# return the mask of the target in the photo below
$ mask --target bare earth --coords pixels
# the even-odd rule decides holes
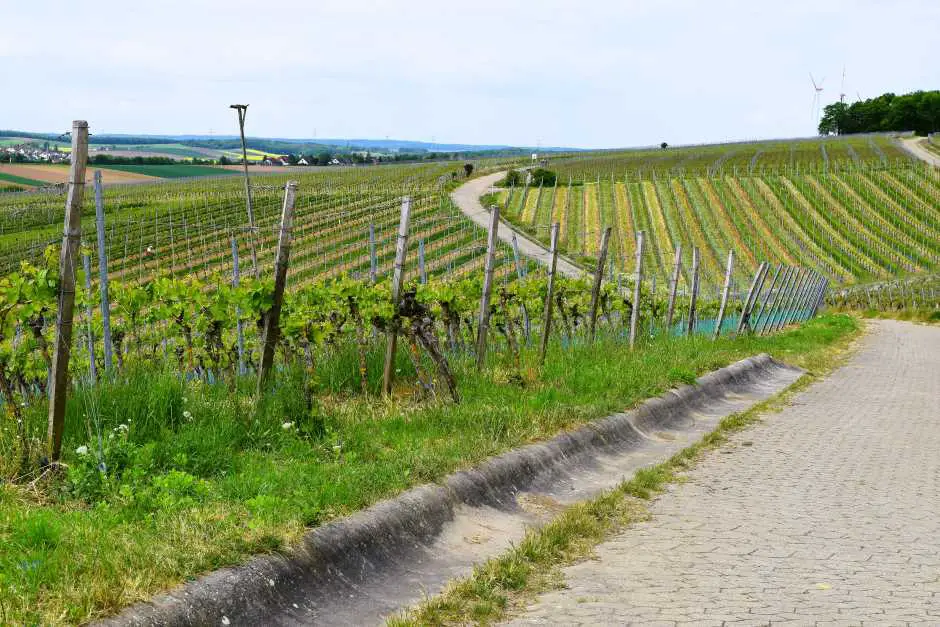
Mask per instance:
[[[19,164],[0,164],[0,172],[23,177],[52,184],[66,183],[68,178],[69,165],[48,165],[27,163]],[[89,166],[86,170],[86,183],[91,183],[93,179],[93,173],[95,169],[102,169],[102,184],[128,183],[146,181],[159,181],[161,178],[132,173]]]
[[[450,194],[453,200],[464,214],[480,227],[488,230],[491,221],[490,212],[482,206],[479,200],[498,181],[506,175],[504,171],[470,180]],[[501,219],[500,224],[497,232],[499,239],[507,243],[511,242],[514,232],[516,236],[520,252],[523,256],[529,257],[546,266],[550,264],[550,255],[549,250],[537,241],[518,231]],[[581,269],[569,261],[559,256],[557,263],[557,271],[565,276],[578,277],[584,273]]]
[[[542,595],[514,625],[542,624],[641,625],[860,625],[940,624],[940,328],[878,320],[849,364],[794,398],[789,407],[736,437],[731,447],[709,455],[687,477],[653,503],[651,520],[633,527],[597,549],[595,559],[564,569],[567,588]]]

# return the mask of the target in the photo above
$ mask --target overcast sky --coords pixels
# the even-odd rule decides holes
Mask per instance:
[[[845,90],[849,98],[940,87],[940,1],[758,0],[533,1],[329,0],[161,0],[150,2],[119,0],[0,0],[0,128],[39,131],[65,131],[73,119],[87,119],[93,133],[232,134],[238,130],[229,103],[250,103],[247,123],[249,136],[390,138],[445,142],[593,147],[637,146],[667,141],[673,144],[809,135],[813,133],[811,72],[824,82],[823,102],[838,100],[843,64],[846,68]]]

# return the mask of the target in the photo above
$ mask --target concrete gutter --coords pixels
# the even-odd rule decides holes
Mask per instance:
[[[470,180],[451,193],[451,198],[464,214],[483,229],[488,230],[490,222],[490,212],[480,204],[480,197],[488,192],[493,185],[505,176],[507,172],[499,172]],[[518,230],[501,218],[498,233],[498,238],[507,244],[511,243],[513,233],[515,233],[521,254],[535,260],[547,268],[550,263],[550,251],[538,241]],[[556,271],[566,276],[576,278],[585,274],[584,270],[559,254]]]
[[[503,552],[524,536],[527,528],[547,522],[566,506],[586,499],[623,481],[638,469],[663,460],[710,432],[723,416],[746,409],[789,386],[803,373],[762,354],[700,377],[695,386],[683,386],[644,403],[632,411],[616,414],[543,442],[522,447],[492,458],[476,467],[447,476],[440,484],[419,486],[342,520],[308,531],[302,543],[287,554],[258,556],[241,565],[218,570],[99,624],[115,626],[144,625],[349,625],[381,624],[385,617],[442,589],[451,578],[468,575],[474,565]]]

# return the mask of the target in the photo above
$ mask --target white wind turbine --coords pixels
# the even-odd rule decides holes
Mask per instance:
[[[818,84],[810,72],[810,77],[814,88],[814,92],[812,108],[812,120],[818,124],[820,112],[821,98],[821,94],[823,90],[823,83],[825,78],[821,79]]]

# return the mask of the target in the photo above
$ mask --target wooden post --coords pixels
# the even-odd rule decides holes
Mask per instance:
[[[370,223],[369,228],[370,267],[370,280],[373,285],[377,282],[377,248],[374,223]]]
[[[490,314],[489,307],[495,261],[495,256],[499,223],[499,208],[495,204],[491,209],[491,218],[487,248],[487,255],[485,260],[484,281],[481,299],[478,324],[476,365],[478,369],[483,367],[485,357],[488,327]]]
[[[692,279],[690,293],[689,315],[687,323],[686,335],[691,336],[694,330],[696,319],[696,304],[699,285],[699,255],[697,247],[693,247],[692,252]]]
[[[109,373],[113,366],[113,353],[110,318],[109,285],[107,257],[105,238],[105,228],[101,178],[101,173],[98,169],[94,174],[94,185],[96,216],[96,229],[98,252],[98,263],[100,298],[100,305],[103,321],[103,343],[105,372]],[[126,255],[127,241],[125,237],[125,257]],[[125,236],[130,231],[128,227]]]
[[[554,285],[556,272],[558,252],[558,243],[560,223],[556,222],[551,226],[550,245],[550,262],[548,272],[546,297],[544,309],[541,341],[540,345],[539,360],[540,365],[544,363],[550,331],[552,316]]]
[[[783,266],[783,273],[780,279],[780,285],[775,292],[773,289],[777,281],[776,274],[768,296],[770,302],[770,306],[765,317],[763,317],[764,309],[767,305],[766,299],[760,313],[758,324],[755,328],[755,332],[759,335],[764,333],[768,328],[770,323],[774,318],[776,314],[776,308],[779,303],[792,274],[792,268]],[[778,267],[778,274],[782,268]]]
[[[769,262],[762,262],[758,268],[753,279],[747,294],[738,323],[735,335],[739,335],[748,327],[752,311],[757,302],[763,287],[769,267]]]
[[[595,337],[596,327],[597,311],[599,303],[604,270],[612,227],[606,227],[602,234],[598,259],[592,289],[589,313],[589,341],[593,342]]]
[[[238,374],[243,376],[246,372],[244,353],[244,342],[243,323],[240,317],[240,309],[236,307],[237,354],[238,364]],[[233,262],[233,278],[232,283],[233,287],[238,288],[240,283],[240,273],[237,242],[236,238],[233,234],[231,237],[231,246]]]
[[[806,273],[804,269],[800,268],[796,268],[792,282],[779,310],[777,319],[771,328],[771,332],[777,331],[784,326],[790,314],[790,309],[797,293],[798,293],[806,277]]]
[[[721,328],[727,304],[728,296],[730,287],[733,268],[734,257],[733,248],[728,253],[728,257],[720,304],[719,310],[716,322],[716,326],[713,335],[713,340],[717,340],[720,336]]]
[[[425,262],[425,251],[424,240],[423,238],[418,241],[418,259],[420,282],[423,284],[427,284],[427,276]]]
[[[813,318],[818,314],[819,309],[823,306],[828,288],[829,280],[827,277],[822,277],[818,292],[810,317]]]
[[[634,292],[631,313],[629,340],[630,349],[634,348],[641,306],[641,289],[643,277],[642,267],[644,243],[644,233],[642,230],[637,233],[637,246],[635,256],[635,269],[636,267]]]
[[[289,259],[293,214],[297,183],[293,182],[288,182],[285,187],[285,192],[282,211],[274,272],[275,280],[272,304],[265,316],[262,338],[262,349],[258,380],[258,398],[262,395],[273,363],[274,353],[280,336],[279,321],[280,312],[282,307]]]
[[[260,271],[258,265],[255,243],[255,225],[253,211],[253,203],[248,168],[247,151],[244,131],[245,119],[248,105],[237,105],[230,105],[231,108],[236,110],[238,117],[243,155],[243,167],[249,234],[248,239],[252,262],[253,272],[256,279],[260,278]]]
[[[392,304],[396,311],[399,303],[406,256],[411,207],[411,197],[402,197],[400,222],[396,250],[396,254],[393,273],[391,291]],[[388,337],[383,375],[383,392],[387,395],[391,393],[392,384],[394,376],[394,361],[397,344],[397,329],[394,324],[388,331]]]
[[[673,271],[671,279],[669,297],[665,325],[667,334],[671,334],[672,323],[674,314],[677,289],[681,271],[681,244],[676,246]]]
[[[49,392],[48,435],[49,458],[54,462],[60,458],[64,423],[66,394],[69,382],[68,372],[73,326],[76,266],[81,236],[81,217],[87,156],[88,126],[87,121],[73,121],[71,136],[71,158],[62,245],[59,266],[59,286],[56,331]]]
[[[517,277],[520,281],[526,277],[522,264],[515,232],[513,232],[511,241],[513,252],[514,261]],[[526,344],[528,344],[531,333],[531,324],[527,308],[523,299],[520,299],[520,310],[523,320],[523,327]]]
[[[91,382],[94,383],[97,379],[97,368],[95,360],[95,350],[93,324],[93,309],[90,298],[92,293],[91,280],[91,266],[90,257],[87,253],[83,255],[83,265],[85,276],[85,285],[86,295],[89,299],[86,305],[87,329],[87,348],[89,355],[89,371]]]

